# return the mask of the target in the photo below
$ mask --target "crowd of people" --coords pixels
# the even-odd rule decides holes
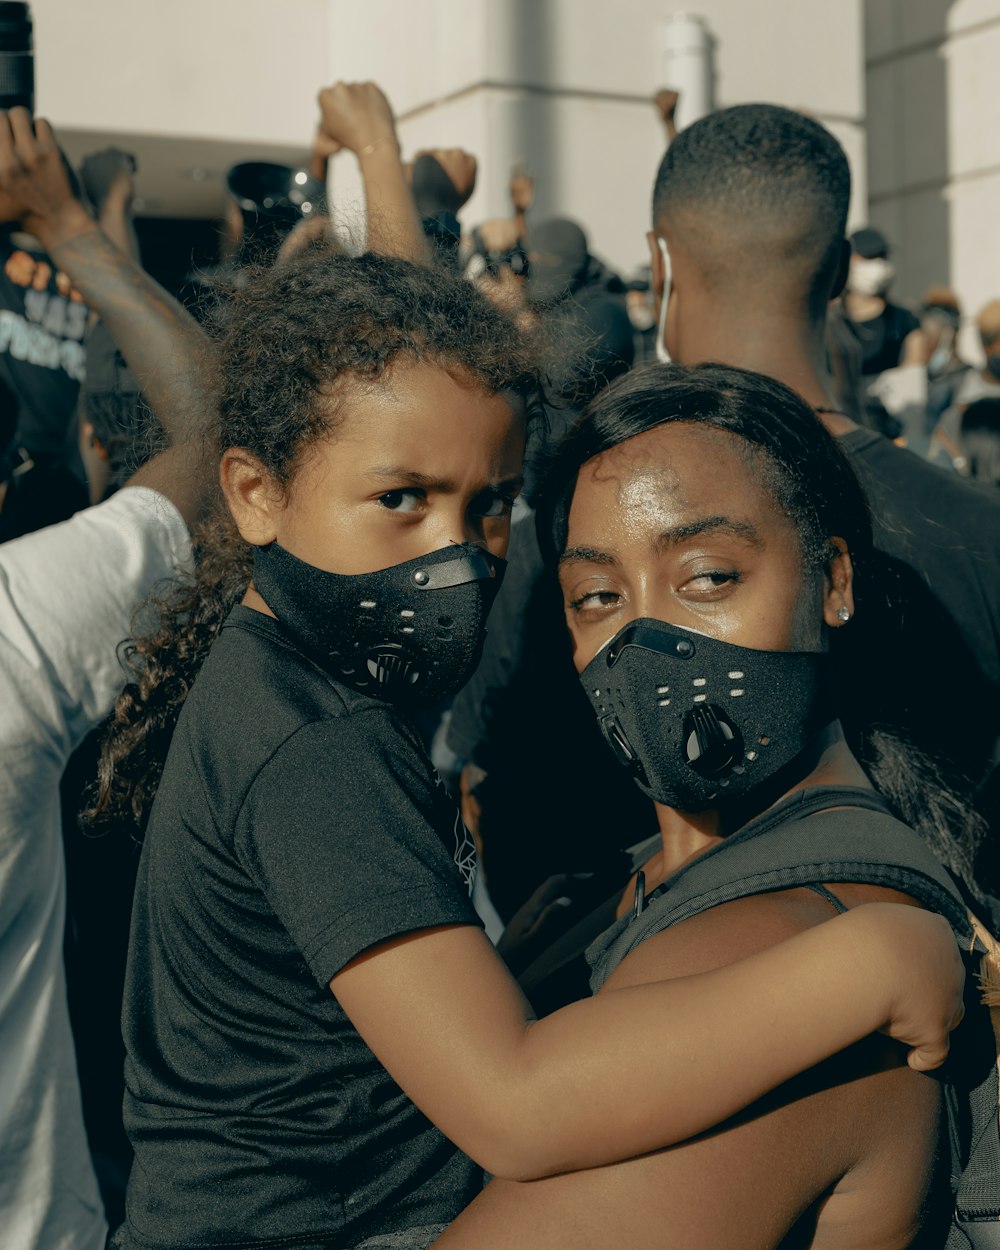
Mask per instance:
[[[959,298],[941,286],[914,311],[891,302],[889,245],[872,227],[846,235],[851,173],[839,142],[813,118],[774,105],[734,105],[676,131],[676,92],[656,96],[668,143],[652,189],[648,270],[625,279],[596,256],[576,216],[536,220],[531,175],[512,171],[509,217],[466,223],[477,160],[446,147],[403,157],[389,100],[375,83],[338,83],[319,92],[319,124],[307,164],[234,166],[219,262],[171,295],[143,270],[131,218],[135,161],[114,149],[95,154],[74,177],[48,124],[18,107],[0,115],[0,1099],[0,1230],[12,1250],[560,1248],[973,1246],[1000,1221],[995,1008],[1000,1009],[1000,803],[1000,303],[978,315],[985,366],[961,358]],[[345,252],[324,202],[329,159],[344,150],[357,159],[368,201],[364,251]]]

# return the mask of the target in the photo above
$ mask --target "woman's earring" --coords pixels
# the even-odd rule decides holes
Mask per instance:
[[[842,605],[837,611],[837,619],[843,624],[845,624],[851,620],[851,613],[846,605]]]

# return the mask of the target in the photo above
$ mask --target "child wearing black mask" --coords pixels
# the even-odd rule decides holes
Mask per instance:
[[[120,1244],[140,1250],[195,1246],[425,1247],[480,1189],[480,1164],[498,1175],[526,1178],[609,1162],[700,1132],[793,1074],[880,1026],[911,1045],[915,1068],[939,1064],[960,1006],[959,964],[944,924],[907,907],[868,907],[728,971],[586,1001],[537,1022],[479,926],[467,894],[475,856],[411,725],[415,707],[454,692],[474,665],[503,560],[521,468],[531,364],[514,328],[462,281],[375,256],[327,259],[313,253],[241,292],[223,351],[219,472],[227,511],[202,538],[200,578],[167,599],[159,629],[132,644],[133,683],[122,696],[104,758],[99,809],[149,812],[134,912],[123,1024],[127,1048],[125,1119],[136,1154]],[[718,1027],[733,1009],[745,1017],[740,1064],[732,1064]],[[754,1005],[767,992],[766,1018]]]

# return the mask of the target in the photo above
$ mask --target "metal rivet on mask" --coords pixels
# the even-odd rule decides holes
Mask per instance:
[[[424,586],[429,582],[430,576],[428,572],[424,570],[418,570],[413,573],[413,582],[419,586]]]
[[[675,649],[677,654],[686,658],[694,653],[694,645],[687,639],[681,639],[677,641]]]

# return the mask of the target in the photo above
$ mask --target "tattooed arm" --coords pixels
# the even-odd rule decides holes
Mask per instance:
[[[210,341],[190,315],[102,233],[70,188],[54,134],[45,120],[34,121],[24,108],[0,112],[0,220],[17,221],[37,238],[59,268],[66,273],[89,307],[99,314],[138,379],[141,389],[170,439],[170,445],[136,472],[127,484],[148,486],[169,497],[190,525],[201,513],[214,477],[214,457],[206,443],[213,416],[211,374],[214,361]]]

